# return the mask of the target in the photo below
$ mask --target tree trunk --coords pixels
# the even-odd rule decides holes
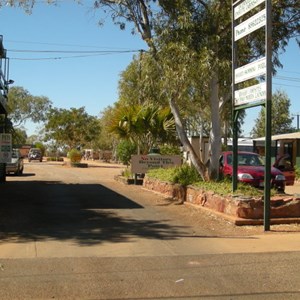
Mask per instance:
[[[219,110],[219,93],[218,74],[214,73],[211,78],[210,87],[211,92],[210,96],[211,114],[211,120],[210,143],[210,161],[208,173],[211,180],[217,180],[219,177],[219,160],[221,153],[221,120]]]
[[[169,104],[175,120],[176,128],[177,133],[181,142],[186,150],[189,154],[192,163],[204,181],[208,180],[207,179],[206,171],[206,167],[200,160],[200,159],[194,150],[188,138],[181,119],[180,115],[179,110],[174,99],[169,99]]]

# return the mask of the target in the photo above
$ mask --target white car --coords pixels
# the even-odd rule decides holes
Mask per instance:
[[[24,166],[23,158],[19,150],[17,149],[13,149],[12,152],[12,158],[10,163],[6,163],[6,173],[8,174],[12,173],[16,175],[21,175],[23,174]]]

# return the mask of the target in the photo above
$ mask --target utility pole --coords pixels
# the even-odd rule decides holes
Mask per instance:
[[[293,117],[297,117],[297,130],[299,130],[299,121],[300,113],[299,112],[295,114],[292,114]]]

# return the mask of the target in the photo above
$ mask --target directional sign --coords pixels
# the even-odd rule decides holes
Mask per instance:
[[[11,135],[12,134],[0,134],[0,163],[6,163],[11,162],[12,141]]]
[[[234,37],[235,41],[236,41],[262,27],[266,25],[266,9],[263,9],[263,10],[253,16],[240,24],[234,28]]]
[[[237,90],[235,92],[235,104],[236,106],[259,101],[265,101],[266,99],[266,83],[264,82],[259,84],[248,87],[243,89]]]
[[[161,168],[168,168],[178,166],[182,165],[181,164],[181,157],[177,155],[172,156],[168,155],[132,155],[131,160],[131,171],[134,173],[147,173],[148,169]]]
[[[242,16],[260,4],[266,1],[264,0],[246,0],[234,8],[234,18],[235,20]]]
[[[235,71],[235,75],[234,79],[236,84],[247,80],[253,78],[266,74],[266,58],[264,57],[239,68],[238,67]]]

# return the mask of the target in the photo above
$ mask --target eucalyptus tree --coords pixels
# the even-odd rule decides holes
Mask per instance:
[[[111,16],[112,20],[122,29],[125,29],[127,24],[131,24],[133,31],[138,33],[150,48],[149,52],[156,63],[159,70],[161,89],[163,97],[167,99],[174,117],[178,135],[182,143],[190,153],[191,160],[203,179],[207,178],[206,166],[199,158],[189,142],[184,123],[184,118],[181,113],[181,107],[186,100],[185,95],[192,90],[187,88],[188,78],[192,66],[199,67],[199,84],[205,96],[199,107],[207,110],[210,115],[210,140],[211,150],[210,165],[208,177],[217,179],[219,167],[218,162],[221,146],[221,131],[222,121],[221,117],[223,109],[230,101],[231,71],[231,7],[232,1],[226,0],[222,1],[212,0],[182,0],[178,1],[168,0],[139,0],[135,1],[129,0],[95,0],[94,7]],[[279,55],[280,50],[284,50],[290,38],[299,35],[300,7],[299,0],[291,0],[287,1],[273,0],[273,62],[274,68],[280,66]],[[264,45],[262,41],[262,34],[256,32],[253,37],[244,40],[240,47],[244,52],[239,63],[244,64],[264,54]],[[9,0],[10,5],[20,4],[27,7],[34,4],[34,0]],[[168,57],[163,55],[168,53]]]
[[[35,96],[31,95],[29,91],[22,87],[16,86],[10,88],[8,96],[8,117],[12,122],[14,127],[18,127],[23,126],[25,122],[30,120],[34,123],[45,122],[47,113],[52,106],[52,102],[47,97],[43,96]]]
[[[45,141],[55,141],[58,146],[69,150],[75,148],[81,148],[91,144],[95,140],[97,139],[101,130],[99,121],[96,117],[88,115],[85,111],[84,107],[79,108],[63,109],[53,108],[48,112],[47,117],[47,121],[45,125]]]
[[[132,23],[136,32],[140,34],[142,38],[148,45],[154,58],[157,62],[161,72],[162,84],[168,83],[164,90],[175,119],[177,132],[183,145],[190,151],[192,162],[204,179],[206,169],[204,164],[199,159],[189,143],[184,126],[183,118],[180,113],[180,100],[184,99],[183,95],[186,91],[184,87],[188,65],[184,63],[178,65],[178,59],[183,61],[191,55],[190,50],[201,55],[202,75],[199,79],[203,88],[207,89],[206,98],[211,117],[210,141],[211,151],[209,178],[216,178],[218,174],[218,161],[221,148],[221,114],[223,107],[230,101],[231,71],[231,1],[202,1],[198,0],[174,1],[169,0],[153,1],[148,0],[130,1],[97,0],[95,4],[95,8],[106,10],[115,22],[122,29],[126,28],[126,23]],[[284,49],[289,39],[299,33],[299,0],[283,1],[274,1],[273,5],[274,31],[273,58],[274,66],[280,66],[278,55],[280,49]],[[242,48],[246,54],[242,59],[242,63],[246,63],[261,55],[265,51],[261,39],[261,34],[257,34],[254,38],[246,40]],[[167,62],[160,57],[161,51],[165,47],[179,50],[181,46],[184,51],[179,55],[175,51],[173,56],[168,58]],[[169,88],[170,79],[173,79],[173,88]],[[180,65],[185,67],[179,69]]]
[[[272,135],[279,134],[289,133],[295,130],[292,126],[292,118],[289,111],[290,105],[290,100],[288,96],[285,92],[278,90],[273,94],[272,101]],[[255,121],[255,125],[251,131],[251,135],[256,138],[265,136],[265,109],[266,108],[262,107],[259,113],[258,117]]]

